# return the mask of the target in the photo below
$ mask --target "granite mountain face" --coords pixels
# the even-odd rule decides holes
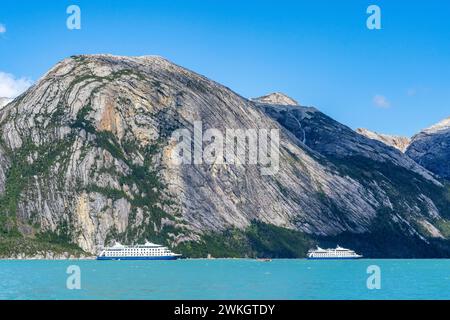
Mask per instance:
[[[444,182],[431,167],[383,143],[366,137],[335,121],[314,108],[299,106],[296,101],[279,93],[250,100],[217,83],[159,57],[122,57],[106,55],[82,55],[69,58],[57,64],[32,87],[0,110],[0,244],[19,243],[18,252],[39,243],[38,250],[52,251],[55,245],[65,249],[81,248],[84,252],[93,253],[101,246],[117,241],[132,243],[146,239],[166,244],[191,256],[204,256],[208,253],[219,256],[258,256],[291,257],[302,256],[309,247],[317,243],[348,245],[368,256],[381,257],[426,257],[450,255],[447,239],[450,227],[449,192]],[[195,122],[201,122],[203,129],[213,128],[224,132],[228,129],[278,129],[280,133],[279,170],[275,175],[262,175],[259,165],[188,164],[175,165],[168,159],[178,142],[172,135],[178,129],[184,129],[193,135]],[[246,141],[237,139],[238,147],[248,148]],[[17,252],[0,252],[4,255],[17,255]]]
[[[406,151],[406,154],[428,170],[445,179],[450,179],[450,118],[448,118],[435,125],[422,131],[413,137],[411,142]]]

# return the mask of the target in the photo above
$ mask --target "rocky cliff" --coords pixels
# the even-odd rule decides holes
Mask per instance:
[[[446,179],[450,179],[450,118],[448,118],[422,131],[413,137],[411,142],[405,153],[418,163],[432,172],[441,177]]]
[[[448,190],[438,178],[396,149],[358,134],[313,108],[301,107],[293,99],[277,94],[251,100],[241,97],[226,87],[159,57],[122,57],[106,55],[83,55],[69,58],[57,64],[32,87],[0,111],[1,142],[0,147],[0,246],[18,242],[18,248],[36,246],[41,250],[71,250],[94,253],[99,247],[117,240],[130,244],[145,239],[166,244],[190,256],[218,255],[225,256],[302,256],[311,244],[322,243],[349,245],[369,256],[399,257],[447,256],[450,252],[447,247]],[[213,129],[224,133],[231,129],[260,132],[274,130],[279,133],[279,167],[273,174],[265,174],[261,163],[221,163],[217,155],[213,162],[199,161],[189,164],[175,164],[171,159],[180,141],[173,135],[180,130],[194,138],[199,130]],[[250,136],[233,139],[237,150],[250,150]],[[204,142],[194,140],[192,154]]]

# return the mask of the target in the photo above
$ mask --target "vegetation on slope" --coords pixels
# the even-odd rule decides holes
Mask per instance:
[[[184,256],[192,258],[207,257],[209,254],[214,257],[236,258],[240,257],[257,258],[301,258],[305,257],[307,252],[316,243],[307,235],[297,231],[279,227],[264,223],[255,221],[249,227],[244,230],[234,228],[218,233],[206,233],[199,242],[184,242],[177,246],[174,250],[181,252]]]
[[[2,235],[0,238],[0,258],[29,257],[33,257],[37,255],[44,258],[47,253],[50,253],[54,256],[64,256],[69,255],[73,257],[89,256],[89,254],[85,252],[77,246],[69,242],[53,241],[56,239],[49,239],[44,235],[33,238],[19,235],[15,236],[6,236]]]

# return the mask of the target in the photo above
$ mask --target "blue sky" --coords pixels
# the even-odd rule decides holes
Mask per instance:
[[[58,61],[73,54],[92,53],[108,53],[122,55],[161,55],[178,64],[200,73],[229,87],[243,96],[254,97],[275,91],[283,92],[305,105],[312,105],[339,121],[353,128],[363,127],[380,132],[410,136],[419,130],[450,116],[450,2],[438,0],[418,1],[364,1],[360,0],[330,1],[267,1],[171,0],[113,1],[109,0],[65,1],[36,1],[0,0],[0,23],[5,30],[0,27],[0,72],[8,73],[19,79],[24,77],[35,81]],[[369,30],[366,26],[366,8],[374,3],[381,8],[382,30]],[[76,3],[81,9],[81,30],[67,30],[66,25],[66,7]]]

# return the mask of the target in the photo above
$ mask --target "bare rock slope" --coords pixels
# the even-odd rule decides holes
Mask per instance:
[[[426,129],[415,135],[406,151],[406,154],[418,163],[437,175],[447,180],[450,180],[450,118],[448,118]]]
[[[0,241],[17,237],[44,246],[56,243],[79,247],[86,252],[95,253],[99,247],[117,240],[130,243],[146,239],[167,244],[191,255],[204,255],[208,252],[226,255],[266,254],[273,256],[301,256],[308,245],[315,242],[340,242],[373,256],[444,256],[448,254],[445,237],[439,230],[449,216],[447,190],[431,173],[397,150],[358,134],[314,109],[301,107],[293,100],[277,95],[250,101],[219,84],[159,57],[124,57],[105,55],[83,55],[69,58],[57,64],[30,89],[0,111],[1,142],[0,147]],[[169,159],[178,141],[172,135],[176,129],[185,129],[193,136],[197,122],[202,122],[202,129],[214,128],[225,133],[227,129],[280,130],[279,169],[274,175],[262,175],[260,164],[193,164],[175,165]],[[375,241],[381,234],[396,242],[390,248]],[[242,245],[241,251],[223,253],[220,249]],[[248,150],[245,139],[236,143]]]

